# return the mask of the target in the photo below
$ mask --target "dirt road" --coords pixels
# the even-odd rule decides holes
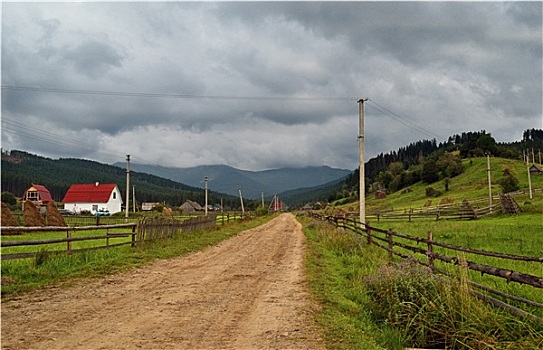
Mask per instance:
[[[149,266],[67,288],[55,288],[34,292],[2,305],[2,349],[324,349],[311,321],[312,306],[308,300],[304,278],[303,258],[305,239],[300,225],[291,214],[284,214],[265,224],[244,232],[218,245],[184,257],[156,262]]]

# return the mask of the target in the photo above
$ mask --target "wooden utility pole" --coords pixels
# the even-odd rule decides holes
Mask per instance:
[[[358,101],[359,107],[359,134],[358,138],[359,142],[359,186],[360,218],[359,220],[361,224],[360,228],[363,229],[366,221],[365,214],[365,170],[364,129],[364,102],[367,101],[367,97],[366,99],[361,99]]]
[[[127,163],[126,174],[126,195],[125,214],[125,219],[128,220],[129,215],[129,211],[130,185],[130,155],[127,155],[126,158]]]
[[[526,165],[528,178],[529,189],[529,193],[530,199],[533,199],[532,189],[531,178],[530,168],[528,164]]]
[[[489,212],[492,213],[492,196],[491,183],[490,164],[490,156],[488,152],[487,155],[487,173],[488,183],[489,201]]]
[[[244,205],[242,196],[241,187],[238,187],[239,194],[240,198],[241,207],[242,215],[244,214]]]
[[[204,180],[205,184],[205,216],[209,215],[208,214],[208,176],[205,176]]]

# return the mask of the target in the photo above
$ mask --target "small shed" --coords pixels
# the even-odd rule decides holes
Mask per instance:
[[[25,192],[23,198],[23,202],[28,200],[33,202],[38,208],[46,205],[50,202],[54,202],[49,191],[45,186],[36,184],[32,184]]]
[[[142,211],[151,211],[155,206],[161,204],[158,202],[143,202],[142,205]]]
[[[113,214],[121,211],[122,201],[121,194],[116,184],[101,184],[97,182],[93,184],[73,184],[67,192],[62,202],[64,203],[64,208],[72,211],[76,213],[81,213],[81,211],[88,211],[94,215],[97,211],[106,210]]]
[[[530,174],[535,175],[541,175],[543,174],[543,170],[534,164],[529,169]]]
[[[190,212],[201,211],[204,209],[198,203],[190,200],[186,200],[180,207],[180,211],[181,210],[184,212]]]

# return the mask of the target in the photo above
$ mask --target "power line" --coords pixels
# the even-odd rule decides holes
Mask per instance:
[[[430,131],[416,124],[401,116],[396,113],[391,111],[385,107],[370,99],[368,102],[370,102],[369,107],[374,109],[381,113],[398,122],[410,128],[430,137],[433,137],[441,140],[445,140],[445,138]],[[376,105],[379,107],[372,106],[371,103]]]
[[[242,96],[220,95],[203,95],[181,94],[150,93],[142,92],[109,91],[101,90],[89,90],[69,89],[47,88],[16,86],[4,85],[0,87],[5,90],[19,91],[40,92],[51,93],[74,94],[109,96],[135,97],[154,98],[196,99],[221,100],[263,100],[276,101],[280,100],[293,101],[351,101],[355,98],[339,97],[300,97],[278,96]]]

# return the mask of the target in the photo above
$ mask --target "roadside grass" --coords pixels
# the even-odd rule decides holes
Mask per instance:
[[[218,227],[214,230],[204,230],[178,234],[171,239],[159,240],[140,244],[135,248],[131,248],[129,245],[85,252],[69,255],[61,253],[40,253],[33,259],[22,259],[1,261],[2,286],[1,291],[3,301],[18,294],[53,285],[68,285],[82,278],[99,277],[141,266],[157,259],[169,259],[200,250],[229,238],[243,231],[261,225],[275,216],[263,216],[247,220],[237,220],[227,225]],[[18,238],[22,236],[9,236]]]
[[[433,232],[433,237],[435,241],[451,244],[477,250],[496,252],[513,255],[536,257],[543,257],[543,226],[541,213],[525,213],[518,215],[502,215],[467,221],[427,221],[401,222],[397,221],[379,224],[384,229],[392,228],[394,231],[419,237],[426,238],[429,231]],[[472,261],[483,264],[543,278],[543,264],[539,262],[517,261],[453,251],[439,247],[434,247],[434,251],[444,255],[453,256],[462,260]],[[468,276],[471,281],[517,296],[541,303],[543,303],[543,290],[518,283],[509,283],[504,279],[473,271],[468,271]],[[459,268],[444,263],[436,262],[436,266],[458,275]],[[543,318],[543,309],[527,307],[523,304],[519,304],[523,309]],[[419,255],[415,258],[425,261],[426,257]],[[414,254],[404,250],[404,254]],[[401,247],[395,249],[401,252]]]
[[[489,306],[472,297],[465,282],[466,276],[459,282],[441,282],[430,275],[401,264],[393,264],[388,261],[387,252],[375,246],[368,246],[361,237],[334,228],[329,225],[306,218],[300,218],[308,240],[308,253],[306,261],[310,287],[316,300],[322,305],[322,310],[317,316],[317,321],[324,330],[327,347],[337,349],[403,349],[407,347],[450,347],[460,349],[538,349],[543,348],[543,326],[517,319],[505,312]],[[503,227],[511,225],[508,219],[503,219]],[[421,227],[428,223],[420,223]]]

